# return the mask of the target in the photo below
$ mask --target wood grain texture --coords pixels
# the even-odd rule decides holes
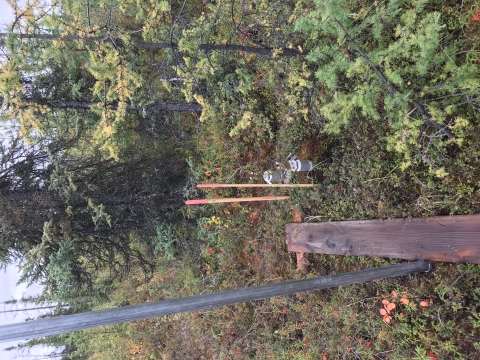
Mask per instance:
[[[416,260],[429,260],[451,262],[457,262],[480,263],[480,215],[464,215],[460,216],[447,216],[427,218],[352,221],[313,223],[287,224],[287,244],[289,252],[303,252],[344,255],[359,255]]]

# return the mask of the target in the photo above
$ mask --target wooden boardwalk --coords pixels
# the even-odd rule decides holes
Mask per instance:
[[[460,216],[446,216],[426,218],[350,221],[314,223],[299,223],[287,224],[287,244],[289,252],[303,252],[344,255],[358,255],[415,260],[431,260],[435,261],[480,263],[480,215],[462,215]]]

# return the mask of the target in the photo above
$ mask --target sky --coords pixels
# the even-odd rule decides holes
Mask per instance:
[[[20,275],[16,266],[12,265],[5,270],[0,271],[0,325],[4,325],[17,322],[21,322],[30,317],[30,318],[38,316],[38,313],[34,311],[25,312],[25,311],[10,313],[1,313],[4,311],[15,310],[23,307],[21,306],[6,305],[2,303],[8,300],[21,298],[24,295],[34,295],[41,292],[41,287],[37,285],[33,285],[27,288],[26,284],[17,285]],[[14,342],[10,343],[0,343],[0,359],[4,360],[15,359],[16,354],[18,353],[10,351],[6,352],[2,350],[10,346],[14,346],[19,342]],[[36,354],[43,354],[47,349],[35,349]],[[29,306],[34,308],[34,305]]]
[[[16,322],[21,322],[28,318],[33,318],[39,315],[37,312],[31,311],[27,312],[23,311],[11,313],[2,313],[3,311],[16,310],[18,307],[3,304],[4,301],[21,298],[24,295],[34,295],[40,293],[42,289],[40,286],[35,284],[27,288],[26,284],[16,285],[20,277],[18,266],[12,265],[4,271],[0,269],[0,325],[4,325]],[[4,32],[7,26],[13,19],[13,14],[11,9],[5,0],[0,0],[0,32]],[[15,346],[18,342],[0,343],[0,360],[6,360],[22,358],[21,354],[12,351],[6,352],[2,350],[10,346]],[[39,348],[32,351],[29,355],[38,355],[47,354],[54,349],[45,349]],[[34,305],[29,306],[34,308]]]
[[[5,0],[0,0],[0,23],[3,31],[5,23],[12,21],[13,19],[13,15],[10,7]]]

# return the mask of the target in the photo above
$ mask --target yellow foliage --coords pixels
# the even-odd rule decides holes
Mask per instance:
[[[275,49],[274,49],[272,53],[272,58],[275,58],[279,56],[283,53],[283,49],[279,48]]]
[[[241,130],[244,130],[251,126],[253,116],[252,112],[246,111],[248,112],[245,112],[242,118],[233,129],[232,129],[229,134],[231,138],[238,134]]]

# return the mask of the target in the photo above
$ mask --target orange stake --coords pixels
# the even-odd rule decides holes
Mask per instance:
[[[287,200],[291,198],[288,196],[264,196],[262,197],[255,197],[233,198],[228,198],[206,199],[188,200],[184,203],[187,205],[205,204],[212,203],[219,203],[242,202],[262,201],[283,200]]]

